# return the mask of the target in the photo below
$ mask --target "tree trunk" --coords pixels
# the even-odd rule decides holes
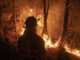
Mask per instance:
[[[61,45],[60,43],[61,47],[65,36],[67,33],[68,27],[68,23],[69,11],[69,6],[70,2],[71,1],[67,0],[66,3],[65,16],[64,20],[63,29],[61,41]]]
[[[47,0],[43,0],[44,13],[44,25],[43,29],[42,34],[47,34],[47,20],[49,9],[49,0],[48,0],[48,4],[46,1]]]

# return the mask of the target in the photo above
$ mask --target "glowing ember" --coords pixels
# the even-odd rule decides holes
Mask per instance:
[[[64,47],[66,51],[67,52],[80,57],[80,50],[74,49],[73,50],[68,47],[66,43],[66,45]]]
[[[30,9],[30,12],[33,12],[33,9]]]
[[[29,16],[31,16],[33,11],[33,9],[30,9],[29,12]]]
[[[25,28],[23,28],[21,34],[22,36],[24,34]]]
[[[59,44],[59,40],[60,41],[59,39],[54,45],[51,41],[51,38],[44,34],[43,37],[44,42],[45,40],[45,48],[57,48]]]
[[[40,20],[37,22],[38,26],[43,26]]]

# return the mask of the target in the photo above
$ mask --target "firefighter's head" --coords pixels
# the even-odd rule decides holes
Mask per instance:
[[[28,30],[29,29],[36,28],[37,24],[37,19],[34,17],[32,16],[27,18],[25,23]]]

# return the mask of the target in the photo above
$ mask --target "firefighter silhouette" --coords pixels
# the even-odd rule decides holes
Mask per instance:
[[[25,56],[24,60],[27,60],[25,59],[30,60],[44,60],[45,52],[44,42],[42,38],[36,34],[36,33],[37,19],[35,17],[31,16],[32,17],[28,17],[25,23],[26,24],[26,28],[24,33],[22,37],[20,37],[18,42],[18,46],[22,54],[23,52],[25,55]]]

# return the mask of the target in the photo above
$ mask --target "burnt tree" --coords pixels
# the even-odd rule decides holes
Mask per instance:
[[[70,0],[66,0],[66,4],[65,7],[66,5],[65,9],[66,7],[65,11],[65,15],[63,27],[62,37],[61,40],[61,45],[60,43],[61,47],[65,36],[67,33],[68,29],[68,25],[69,19],[68,20],[69,16],[69,10]]]
[[[47,34],[47,21],[49,9],[50,3],[49,5],[50,1],[49,0],[47,1],[48,0],[43,0],[43,4],[44,12],[44,25],[43,29],[42,34]]]

